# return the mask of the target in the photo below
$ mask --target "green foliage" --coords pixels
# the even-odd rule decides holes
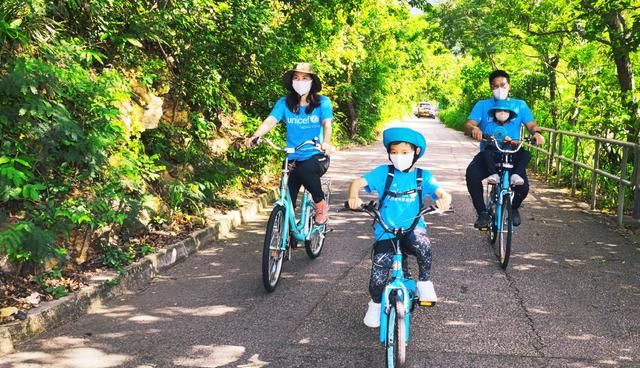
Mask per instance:
[[[58,299],[65,296],[69,294],[69,293],[65,285],[58,282],[62,277],[62,272],[58,267],[37,276],[35,280],[37,284],[41,287],[44,292],[51,295],[54,299]]]
[[[121,272],[125,269],[123,268],[127,266],[135,259],[136,252],[132,244],[126,244],[123,248],[115,246],[105,246],[103,249],[102,263],[103,265]]]

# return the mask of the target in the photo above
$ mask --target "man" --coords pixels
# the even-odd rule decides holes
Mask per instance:
[[[496,125],[492,109],[496,104],[498,100],[508,100],[517,113],[510,123],[506,134],[513,140],[520,140],[520,125],[525,125],[526,129],[532,134],[536,141],[536,145],[543,145],[545,140],[526,102],[518,99],[508,97],[510,86],[510,79],[509,74],[502,70],[495,70],[489,76],[489,82],[493,94],[492,98],[478,101],[473,108],[465,125],[465,134],[470,135],[480,142],[484,131],[493,131]],[[484,229],[488,228],[490,220],[484,201],[482,180],[491,175],[481,152],[473,158],[466,171],[466,180],[469,193],[478,216],[474,226],[479,229]],[[514,174],[510,179],[511,184],[514,188],[514,197],[512,203],[513,226],[518,226],[522,221],[518,210],[529,191],[528,179],[525,170],[522,175]],[[526,152],[525,160],[530,158],[530,153]],[[484,145],[479,148],[484,151]]]

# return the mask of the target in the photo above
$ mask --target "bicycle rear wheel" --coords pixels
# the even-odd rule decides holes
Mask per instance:
[[[284,237],[288,238],[288,234],[284,234],[284,226],[286,219],[286,212],[284,207],[280,205],[276,205],[272,211],[268,221],[265,236],[263,247],[262,266],[262,274],[263,284],[267,292],[274,291],[279,280],[285,251],[280,248]]]
[[[501,211],[501,222],[498,226],[498,256],[502,269],[506,269],[508,264],[511,251],[511,245],[513,229],[512,213],[510,197],[511,196],[505,195],[503,199]]]
[[[406,337],[406,327],[404,321],[405,314],[403,301],[399,298],[393,302],[392,302],[387,322],[386,360],[386,365],[388,368],[403,367],[405,366],[406,358],[406,348],[407,344]]]

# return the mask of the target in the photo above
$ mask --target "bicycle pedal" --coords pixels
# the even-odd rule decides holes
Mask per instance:
[[[425,301],[419,301],[418,304],[419,305],[422,307],[434,307],[436,303],[437,302]]]

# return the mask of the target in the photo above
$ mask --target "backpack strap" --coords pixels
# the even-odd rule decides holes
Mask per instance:
[[[422,175],[423,171],[421,168],[417,168],[417,193],[419,201],[419,209],[422,209],[423,204],[422,187],[423,178]]]
[[[379,201],[379,208],[383,208],[383,203],[389,192],[389,189],[393,180],[394,176],[394,166],[392,165],[388,165],[388,171],[387,175],[383,194],[380,200]]]
[[[387,175],[383,194],[379,202],[379,208],[383,208],[383,203],[387,196],[388,196],[390,187],[394,178],[394,165],[388,165],[388,171]],[[422,176],[423,170],[420,168],[416,168],[417,172],[417,187],[416,189],[419,201],[419,208],[421,209],[423,204],[422,187],[423,178]]]

